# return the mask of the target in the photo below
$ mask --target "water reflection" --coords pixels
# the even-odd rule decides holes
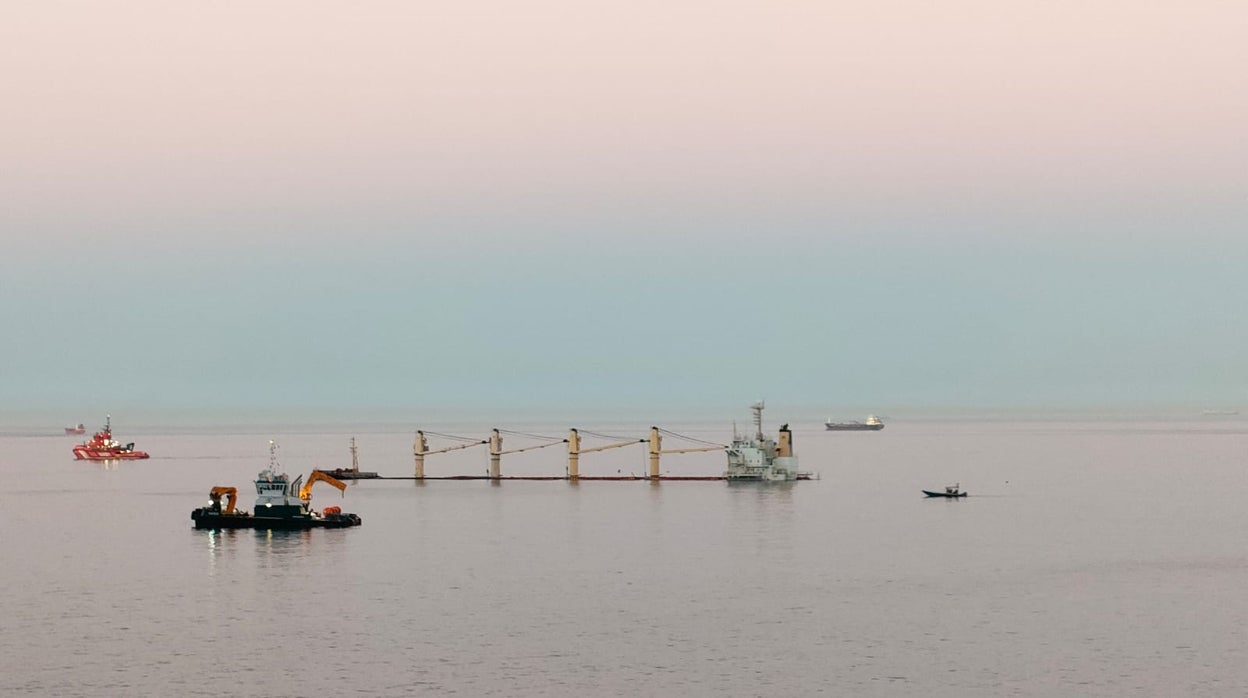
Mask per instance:
[[[767,509],[769,513],[791,515],[792,511],[793,493],[795,487],[811,486],[792,481],[786,482],[760,483],[756,482],[738,482],[730,481],[725,484],[734,502],[749,501],[758,502]]]
[[[312,530],[286,530],[256,529],[256,537],[258,544],[257,549],[262,553],[268,553],[276,555],[283,555],[296,554],[301,551],[305,542],[312,539]]]
[[[309,530],[228,529],[202,529],[193,531],[197,535],[202,535],[208,558],[207,573],[213,577],[219,572],[223,575],[238,575],[240,566],[254,569],[275,569],[296,568],[302,565],[302,561],[329,555],[340,555],[345,546],[342,535],[325,535],[325,531]]]
[[[810,487],[807,483],[789,482],[761,483],[757,482],[727,482],[727,489],[730,500],[731,524],[734,536],[740,541],[749,545],[753,552],[766,555],[784,554],[792,550],[793,538],[796,534],[794,496],[795,487]]]
[[[215,575],[218,559],[224,556],[233,557],[237,546],[238,531],[231,529],[219,530],[209,529],[205,530],[193,529],[194,533],[203,535],[207,546],[209,561],[208,570],[210,575]]]

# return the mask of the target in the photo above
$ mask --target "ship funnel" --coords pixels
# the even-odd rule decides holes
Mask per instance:
[[[787,423],[781,426],[778,433],[779,437],[777,449],[777,456],[788,457],[793,457],[792,433]]]

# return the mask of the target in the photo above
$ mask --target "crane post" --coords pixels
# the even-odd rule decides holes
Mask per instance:
[[[579,477],[579,462],[580,442],[578,430],[573,428],[569,432],[568,441],[568,478],[576,481]]]
[[[496,427],[492,432],[489,443],[490,450],[489,465],[489,477],[494,480],[500,479],[500,464],[502,452],[502,444],[503,440],[499,431]]]
[[[423,431],[417,430],[413,448],[414,452],[414,464],[415,468],[414,473],[415,478],[419,480],[423,480],[425,476],[424,467],[424,456],[428,449],[427,442]]]
[[[649,477],[653,480],[658,480],[660,473],[660,459],[662,438],[657,427],[652,426],[649,439]]]

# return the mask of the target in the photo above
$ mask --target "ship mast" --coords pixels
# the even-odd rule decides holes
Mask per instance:
[[[751,407],[753,414],[753,419],[756,432],[756,440],[761,442],[764,438],[762,428],[762,412],[766,401],[760,400]]]

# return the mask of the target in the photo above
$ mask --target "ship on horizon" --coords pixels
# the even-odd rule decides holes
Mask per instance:
[[[876,431],[884,429],[884,424],[878,416],[873,414],[868,416],[864,422],[853,421],[849,422],[833,422],[830,417],[825,423],[826,430],[835,431]]]

